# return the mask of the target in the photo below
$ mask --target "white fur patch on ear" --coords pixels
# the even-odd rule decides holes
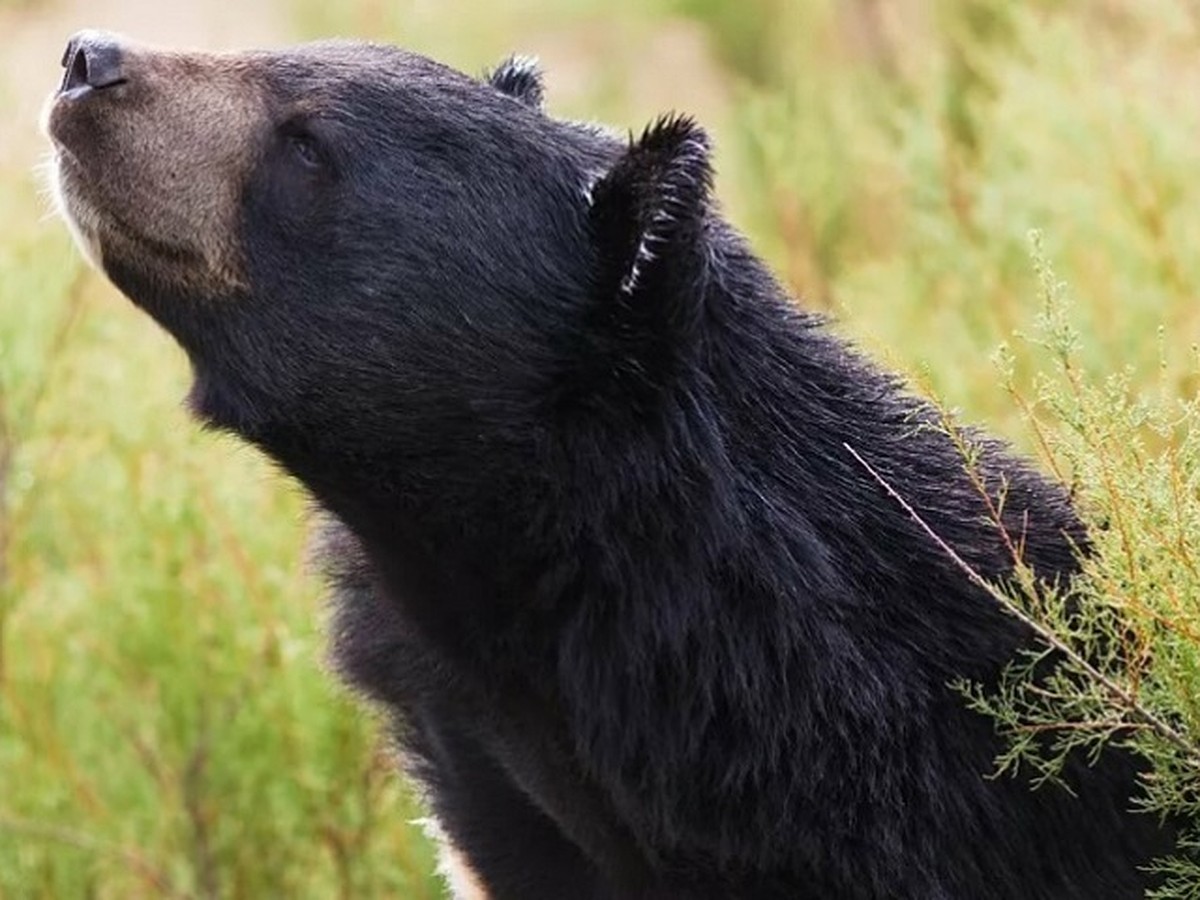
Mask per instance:
[[[619,287],[621,292],[626,295],[632,295],[639,285],[641,274],[642,266],[654,262],[654,255],[650,248],[655,239],[652,232],[644,232],[639,242],[631,265],[628,272],[622,280]]]
[[[514,54],[502,65],[502,69],[506,70],[510,76],[525,79],[539,80],[541,76],[540,60],[536,56],[524,54]]]
[[[687,116],[665,116],[648,126],[639,138],[631,140],[627,151],[587,194],[591,200],[593,228],[613,290],[627,298],[641,292],[650,277],[674,277],[699,271],[691,267],[700,245],[712,182],[709,141],[704,131]]]
[[[438,874],[442,876],[453,900],[490,900],[490,895],[462,852],[454,845],[439,822],[435,818],[429,817],[417,821],[427,835],[438,847]]]
[[[596,186],[602,179],[605,173],[601,171],[588,172],[585,176],[585,181],[582,190],[582,194],[588,206],[592,206],[594,202],[594,193]]]

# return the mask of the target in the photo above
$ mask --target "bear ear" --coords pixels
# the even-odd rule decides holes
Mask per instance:
[[[633,141],[609,172],[591,187],[591,225],[600,261],[600,289],[607,295],[621,300],[687,304],[685,308],[659,311],[675,317],[693,315],[705,270],[704,230],[712,182],[709,141],[704,131],[689,117],[672,115],[658,119]]]
[[[486,75],[486,81],[498,90],[520,101],[529,107],[540,110],[543,104],[544,96],[543,76],[538,60],[534,57],[519,55],[513,55],[504,61],[490,73]]]

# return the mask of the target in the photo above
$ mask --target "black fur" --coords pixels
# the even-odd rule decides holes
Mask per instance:
[[[532,108],[540,109],[544,102],[544,90],[542,73],[535,59],[522,56],[511,56],[486,77],[489,83],[502,92],[519,100]]]
[[[336,660],[348,680],[390,710],[398,740],[444,827],[500,900],[683,898],[1069,900],[1140,897],[1146,881],[1138,868],[1170,844],[1154,820],[1129,813],[1136,766],[1119,752],[1066,772],[1077,793],[985,777],[1000,746],[989,722],[967,711],[947,683],[960,676],[990,682],[1030,636],[968,580],[844,448],[854,446],[967,562],[992,579],[1013,565],[950,441],[928,428],[932,413],[796,305],[710,205],[707,141],[687,119],[666,119],[627,147],[591,128],[553,120],[478,82],[405,52],[320,44],[261,59],[276,105],[315,104],[322,170],[300,169],[270,146],[245,189],[243,235],[250,287],[235,298],[184,297],[150,281],[131,262],[104,261],[114,280],[178,336],[197,370],[193,406],[204,419],[254,441],[300,479],[334,518],[327,557],[337,586]],[[982,464],[1037,572],[1051,580],[1077,571],[1073,547],[1086,538],[1062,491],[999,445],[985,443]],[[526,100],[541,93],[507,75],[492,82]]]

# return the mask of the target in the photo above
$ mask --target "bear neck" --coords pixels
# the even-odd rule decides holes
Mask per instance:
[[[452,579],[463,596],[487,594],[549,606],[587,586],[595,595],[620,596],[629,570],[651,564],[664,594],[680,591],[716,560],[751,571],[753,554],[805,557],[804,578],[779,590],[873,608],[883,572],[896,595],[939,598],[909,582],[918,577],[958,586],[964,578],[847,450],[859,449],[875,469],[903,482],[906,500],[988,579],[1007,576],[1013,562],[954,446],[936,427],[936,415],[786,301],[750,256],[722,259],[721,288],[706,300],[696,352],[685,358],[614,367],[607,343],[555,352],[538,345],[528,358],[570,360],[567,368],[539,381],[507,371],[520,356],[507,353],[496,378],[457,383],[453,372],[441,371],[442,383],[412,388],[423,362],[396,362],[409,370],[363,364],[364,348],[303,320],[249,303],[211,303],[151,310],[188,350],[197,376],[190,403],[201,419],[255,443],[307,486],[318,502],[355,532],[396,589],[411,593],[429,581]],[[1004,511],[1014,534],[1029,535],[1027,562],[1047,577],[1076,570],[1075,550],[1086,539],[1061,490],[991,443],[981,459],[1010,499]],[[903,572],[888,567],[885,544],[912,562]],[[438,346],[436,358],[458,360],[464,351]],[[395,334],[379,333],[379,346],[405,346]],[[881,613],[902,629],[908,620],[896,609]],[[650,547],[670,548],[648,563],[642,558]]]
[[[283,317],[270,317],[246,304],[239,307],[212,303],[162,317],[189,354],[195,379],[187,402],[194,415],[208,427],[230,432],[255,445],[302,483],[322,507],[335,515],[381,557],[394,554],[396,546],[422,547],[450,567],[488,568],[488,579],[511,583],[515,555],[506,549],[517,535],[529,534],[529,520],[545,511],[533,508],[544,501],[547,479],[538,470],[536,441],[545,428],[530,417],[499,423],[504,413],[479,408],[461,392],[447,398],[430,389],[412,390],[401,374],[390,380],[371,367],[351,364],[361,358],[361,347],[339,345],[335,337]],[[291,366],[288,357],[264,359],[262,347],[285,347],[305,364]],[[324,377],[311,378],[313,358]]]

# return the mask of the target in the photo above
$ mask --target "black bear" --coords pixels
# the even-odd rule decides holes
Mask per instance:
[[[396,739],[444,834],[459,894],[506,900],[724,900],[988,900],[1138,898],[1148,882],[1142,867],[1172,841],[1158,821],[1129,812],[1139,766],[1119,752],[1067,771],[1077,793],[987,777],[1000,746],[991,723],[968,711],[948,683],[960,676],[989,683],[1031,636],[977,587],[853,454],[881,475],[966,562],[991,579],[1012,571],[1013,559],[951,441],[927,424],[935,415],[794,304],[713,206],[708,140],[689,118],[664,117],[631,141],[545,114],[537,69],[519,59],[478,80],[397,48],[341,42],[220,56],[155,50],[89,31],[69,42],[62,85],[47,107],[60,205],[90,259],[186,348],[196,375],[189,402],[198,418],[256,444],[305,484],[331,521],[324,554],[336,589],[335,655],[345,677],[389,711]],[[996,443],[981,441],[980,465],[1032,567],[1045,579],[1070,577],[1085,535],[1063,492]]]

